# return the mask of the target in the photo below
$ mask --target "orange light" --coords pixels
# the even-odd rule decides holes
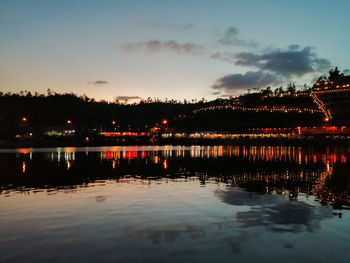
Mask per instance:
[[[22,121],[25,122],[28,120],[26,117],[22,117]]]
[[[325,120],[323,121],[328,122],[329,120],[329,118],[327,117],[323,119]]]
[[[161,123],[166,124],[169,122],[167,120],[162,120],[164,121]]]
[[[26,171],[26,164],[23,160],[22,165],[22,172],[25,173]]]
[[[16,152],[19,153],[26,154],[30,153],[30,150],[26,148],[20,148],[19,150],[18,148]]]
[[[116,123],[117,122],[113,120],[112,123],[112,125],[115,125]]]
[[[72,121],[71,120],[67,120],[67,124],[72,124]]]

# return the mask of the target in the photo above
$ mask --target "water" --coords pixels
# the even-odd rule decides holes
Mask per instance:
[[[0,262],[209,262],[350,262],[350,151],[346,148],[256,147],[228,146],[195,146],[191,147],[171,146],[134,147],[61,148],[0,150]]]

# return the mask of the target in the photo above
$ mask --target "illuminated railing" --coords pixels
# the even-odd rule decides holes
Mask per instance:
[[[141,136],[145,136],[148,135],[144,132],[139,133],[135,132],[99,132],[99,135],[107,137],[130,137]]]
[[[325,106],[323,102],[319,99],[315,93],[316,92],[311,92],[310,94],[313,99],[314,102],[317,106],[319,110],[323,113],[325,117],[325,121],[328,121],[332,119],[332,116],[330,110],[325,108]]]
[[[340,127],[332,126],[326,126],[322,127],[307,127],[285,128],[250,128],[240,133],[228,133],[230,132],[222,133],[214,131],[209,131],[189,133],[164,133],[160,135],[164,139],[242,139],[246,138],[246,139],[279,138],[298,139],[303,138],[304,135],[319,135],[336,136],[344,138],[350,139],[350,128],[345,126]]]
[[[327,93],[331,93],[344,92],[348,92],[350,91],[350,87],[347,85],[346,87],[332,88],[325,87],[317,89],[317,88],[312,92],[318,94]]]
[[[201,132],[185,134],[185,133],[180,134],[174,133],[176,134],[168,133],[162,134],[162,138],[165,139],[175,138],[176,139],[184,138],[193,139],[237,139],[248,138],[252,139],[257,138],[255,139],[262,138],[294,138],[296,134],[293,134],[289,132],[282,132],[282,130],[274,132],[273,131],[269,132],[265,132],[249,133],[249,131],[245,133],[206,133]]]
[[[226,110],[249,111],[253,111],[257,112],[261,111],[268,112],[296,112],[301,113],[305,112],[314,113],[322,113],[323,111],[319,109],[308,108],[290,107],[282,106],[266,107],[268,106],[254,107],[235,106],[229,105],[224,105],[222,106],[214,106],[197,109],[192,112],[195,113],[195,114],[202,111]]]

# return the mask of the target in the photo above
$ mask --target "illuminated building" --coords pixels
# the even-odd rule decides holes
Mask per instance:
[[[63,127],[57,127],[53,128],[48,128],[43,131],[43,135],[45,136],[54,137],[71,137],[75,135],[75,130],[73,129],[67,129]]]

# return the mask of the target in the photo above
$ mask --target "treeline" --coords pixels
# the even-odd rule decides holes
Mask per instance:
[[[235,98],[219,99],[208,101],[204,99],[179,101],[166,99],[162,100],[157,98],[142,100],[138,103],[128,104],[117,100],[110,102],[104,100],[98,101],[85,95],[79,96],[73,93],[58,93],[48,90],[46,94],[32,93],[28,91],[23,91],[16,93],[6,93],[0,92],[0,139],[12,138],[17,134],[27,132],[39,134],[46,130],[58,128],[74,128],[80,130],[110,130],[133,131],[148,131],[156,125],[161,125],[163,119],[168,119],[167,127],[176,130],[199,130],[203,129],[220,130],[232,129],[237,126],[252,127],[257,123],[263,127],[266,120],[269,125],[279,126],[280,118],[275,118],[270,114],[249,114],[241,112],[235,113],[226,113],[218,112],[211,116],[195,116],[192,112],[196,109],[220,105],[230,105],[237,104],[245,106],[255,106],[266,105],[270,107],[279,106],[315,107],[310,96],[297,96],[293,93],[288,96],[267,96],[259,92],[243,95]],[[296,122],[301,118],[297,117]]]
[[[147,129],[151,125],[161,122],[163,118],[172,119],[179,115],[185,115],[191,112],[205,103],[203,100],[190,103],[186,102],[182,103],[170,100],[148,99],[139,103],[129,104],[117,102],[119,101],[110,102],[102,100],[97,101],[84,95],[80,96],[73,93],[67,93],[61,94],[48,90],[47,94],[42,94],[34,93],[34,95],[27,91],[23,91],[16,93],[4,93],[0,92],[0,127],[3,129],[15,129],[16,127],[27,126],[37,130],[53,127],[58,127],[67,126],[67,121],[70,120],[74,127],[89,128],[105,128],[111,126],[113,121],[115,121],[115,125],[121,129]],[[26,123],[23,123],[23,118],[26,118]]]
[[[58,93],[48,88],[47,93],[42,93],[34,92],[34,94],[28,90],[20,91],[16,93],[8,92],[4,92],[6,93],[0,91],[0,97],[24,97],[28,98],[35,97],[45,98],[43,97],[59,96],[63,95],[76,97],[85,102],[113,104],[124,105],[133,105],[149,103],[159,103],[182,104],[199,104],[209,102],[205,98],[197,99],[188,99],[180,100],[164,98],[153,97],[149,97],[145,99],[140,98],[136,97],[131,97],[129,100],[126,95],[125,99],[121,99],[118,95],[113,101],[108,101],[103,99],[99,100],[96,100],[87,96],[86,94],[78,95],[72,92],[70,93]],[[129,101],[134,99],[137,98],[137,102],[130,103]]]

